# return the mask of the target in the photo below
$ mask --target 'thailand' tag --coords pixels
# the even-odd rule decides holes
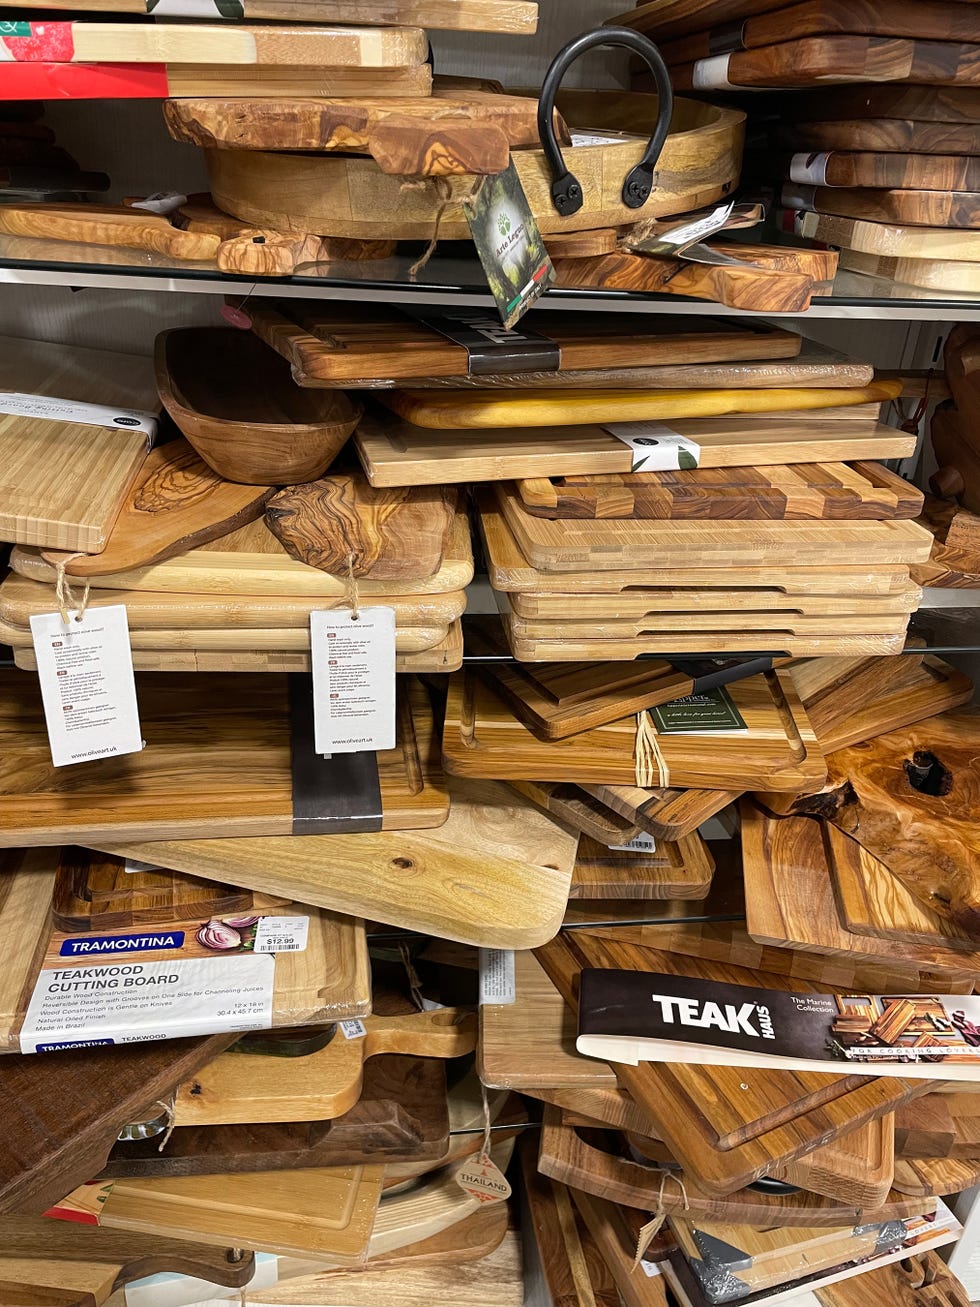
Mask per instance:
[[[138,752],[144,747],[139,718],[126,609],[122,604],[88,610],[80,621],[76,610],[69,610],[67,625],[58,612],[30,616],[30,621],[52,761],[56,767]]]
[[[395,746],[395,611],[388,607],[361,607],[356,618],[351,610],[317,610],[310,613],[314,712],[314,749],[320,755],[387,750]]]
[[[511,1186],[495,1163],[488,1155],[482,1153],[474,1159],[464,1162],[455,1174],[455,1181],[464,1191],[474,1198],[483,1206],[504,1201],[512,1194]]]

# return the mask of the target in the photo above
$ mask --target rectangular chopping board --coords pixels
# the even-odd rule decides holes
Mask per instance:
[[[569,315],[541,311],[508,335],[501,348],[499,324],[483,310],[448,310],[444,314],[416,315],[381,306],[310,306],[294,301],[258,307],[252,313],[252,330],[286,359],[305,385],[332,385],[377,376],[405,378],[535,370],[557,371],[644,365],[653,357],[661,364],[792,358],[800,352],[802,338],[784,329],[702,319],[639,319],[632,315],[595,315],[580,321]],[[425,321],[425,317],[470,339],[470,345],[458,343]]]
[[[104,548],[114,520],[149,450],[147,435],[130,427],[89,425],[49,418],[0,413],[0,540],[94,554]],[[134,409],[154,414],[160,409],[150,359],[103,351],[0,337],[0,394],[5,391],[98,405],[111,409]]]
[[[61,768],[52,767],[39,692],[17,671],[0,674],[0,737],[4,762],[0,790],[0,847],[94,841],[284,835],[342,827],[353,812],[382,813],[371,829],[416,829],[440,826],[448,815],[448,800],[440,767],[431,706],[424,688],[412,678],[400,683],[396,748],[363,756],[363,774],[346,758],[333,768],[313,752],[311,715],[303,697],[309,681],[270,674],[238,677],[159,675],[137,678],[140,721],[146,746],[141,753]],[[291,731],[291,697],[298,729]]]
[[[630,446],[599,425],[571,425],[558,432],[550,427],[517,426],[490,430],[432,430],[374,412],[363,417],[354,436],[355,447],[372,486],[431,485],[512,478],[631,473],[635,455]],[[800,412],[756,416],[670,419],[669,431],[698,445],[698,468],[721,468],[906,457],[915,450],[915,437],[877,422],[877,412],[862,416],[831,418],[826,413]]]

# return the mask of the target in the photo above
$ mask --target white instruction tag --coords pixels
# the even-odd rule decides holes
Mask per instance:
[[[512,1005],[516,999],[515,963],[513,950],[504,950],[479,948],[479,968],[480,984],[479,1001],[480,1005]]]
[[[631,140],[641,138],[632,134],[622,133],[613,134],[590,131],[581,131],[573,130],[571,134],[571,147],[586,147],[599,145],[622,144]]]
[[[640,1263],[645,1275],[649,1278],[653,1278],[661,1276],[662,1272],[657,1264],[641,1259]]]
[[[721,231],[732,214],[735,202],[732,200],[715,208],[703,217],[668,232],[658,235],[657,240],[661,243],[676,245],[688,244]]]
[[[828,161],[830,157],[830,152],[819,152],[815,153],[798,153],[792,156],[790,163],[790,180],[795,183],[822,186],[826,185],[826,177]]]
[[[67,626],[58,612],[32,615],[30,622],[52,759],[56,767],[142,751],[143,745],[139,719],[126,610],[124,604],[89,610],[79,622],[76,610],[69,610]]]
[[[611,424],[604,427],[607,432],[631,447],[633,452],[632,471],[659,471],[697,468],[699,464],[700,446],[693,441],[679,434],[664,424],[653,421]]]
[[[349,1040],[360,1039],[366,1037],[366,1028],[362,1020],[356,1019],[347,1019],[339,1022],[340,1029],[345,1039]]]
[[[42,969],[31,997],[20,1038],[21,1053],[58,1051],[64,1047],[109,1045],[271,1028],[275,958],[242,953],[235,956],[147,961],[115,960],[83,965],[68,961],[61,967]]]
[[[654,837],[646,832],[641,832],[625,843],[607,846],[614,851],[623,851],[647,854],[655,852],[656,846]]]
[[[326,755],[389,749],[395,746],[395,612],[389,607],[361,608],[356,619],[350,610],[315,610],[310,614],[314,709],[314,747],[317,754]]]
[[[9,391],[0,391],[0,413],[13,415],[57,420],[85,425],[141,431],[148,437],[148,444],[152,444],[156,435],[158,422],[154,414],[142,411],[108,407],[76,401]]]
[[[137,210],[147,211],[162,216],[168,216],[188,203],[188,197],[176,192],[157,192],[140,201],[135,201],[130,207]]]
[[[704,58],[694,61],[692,72],[692,86],[694,90],[705,89],[737,89],[728,79],[728,75],[731,58],[731,53],[725,53]]]
[[[258,954],[305,951],[308,942],[309,918],[304,916],[294,917],[269,916],[260,918],[257,924],[254,942],[254,952]]]

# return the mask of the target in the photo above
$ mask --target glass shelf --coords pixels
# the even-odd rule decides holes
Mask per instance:
[[[424,247],[421,243],[389,259],[311,264],[290,278],[256,278],[219,273],[214,263],[181,261],[146,252],[5,235],[0,235],[0,283],[142,290],[211,294],[259,294],[287,298],[335,299],[424,304],[433,303],[480,306],[493,304],[479,262],[460,243],[439,251],[413,281],[408,270]],[[980,295],[944,295],[842,270],[827,293],[815,296],[807,314],[766,314],[762,316],[947,321],[980,321]],[[611,290],[553,289],[544,296],[553,306],[575,310],[723,316],[760,316],[707,301],[674,296]]]

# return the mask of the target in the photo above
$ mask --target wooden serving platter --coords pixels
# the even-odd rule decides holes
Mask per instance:
[[[878,381],[855,388],[690,391],[602,392],[551,390],[544,389],[527,394],[492,393],[485,397],[474,391],[442,392],[399,390],[379,392],[378,398],[409,423],[437,430],[559,426],[688,418],[722,417],[726,415],[825,409],[830,407],[871,405],[896,398],[900,393],[900,382]]]
[[[353,442],[372,486],[425,485],[517,478],[631,473],[633,454],[626,444],[598,425],[574,425],[556,435],[550,427],[511,427],[489,431],[463,430],[435,431],[369,413],[359,425]],[[873,411],[865,418],[830,420],[825,413],[725,418],[681,418],[671,421],[669,430],[699,444],[699,468],[739,468],[773,464],[822,463],[837,459],[906,457],[912,450],[911,436],[875,422]]]
[[[3,511],[0,515],[0,535],[4,540],[59,549],[94,552],[105,547],[113,524],[148,453],[147,437],[139,431],[9,414],[0,416],[0,449],[3,453]],[[4,337],[0,389],[103,406],[157,413],[159,406],[148,362],[133,356]],[[71,464],[71,478],[50,475],[51,467]]]
[[[980,194],[963,191],[932,191],[909,189],[888,189],[816,187],[784,187],[782,198],[783,206],[859,220],[917,226],[962,229],[980,229]]]
[[[308,307],[297,301],[275,302],[249,311],[253,331],[288,362],[305,386],[349,384],[370,376],[413,378],[421,376],[466,377],[470,372],[469,351],[414,316],[384,306],[357,305],[344,312],[326,305]],[[706,320],[638,320],[633,316],[605,315],[599,320],[569,321],[569,316],[541,310],[528,323],[534,337],[543,336],[560,349],[559,371],[635,367],[646,363],[653,351],[663,364],[796,358],[803,343],[798,335],[776,327],[757,330]],[[484,321],[478,314],[448,315],[447,321],[461,327]]]
[[[444,766],[453,774],[512,779],[545,779],[597,785],[635,784],[635,719],[625,719],[578,735],[569,740],[538,741],[491,690],[466,670],[451,678],[446,709],[443,749]],[[819,786],[826,767],[790,679],[784,671],[753,676],[731,684],[727,689],[748,730],[730,735],[659,734],[657,740],[673,784],[735,789],[745,788],[751,774],[766,774],[768,789],[799,789],[803,777],[814,777]]]
[[[882,256],[910,259],[932,259],[980,262],[980,245],[970,229],[921,227],[808,212],[803,214],[801,235],[840,247]]]
[[[548,518],[715,519],[857,519],[914,518],[921,512],[924,495],[896,474],[875,463],[836,464],[818,463],[762,469],[705,469],[568,476],[521,480],[516,485],[523,507],[530,515]]]
[[[0,731],[4,739],[4,792],[0,797],[0,846],[124,840],[289,834],[294,831],[294,798],[303,793],[292,780],[288,683],[283,677],[263,676],[236,680],[231,698],[228,683],[207,677],[150,676],[138,684],[141,725],[147,744],[142,753],[104,760],[95,767],[54,768],[50,766],[40,694],[9,671],[2,679],[6,707]],[[447,819],[448,801],[438,764],[430,703],[420,684],[411,681],[401,687],[396,748],[377,754],[383,826],[401,830],[437,826]],[[258,750],[264,765],[241,772],[241,750]]]
[[[654,849],[640,850],[609,848],[587,837],[581,838],[570,890],[570,899],[623,899],[627,900],[704,899],[710,891],[715,864],[700,835],[693,834],[677,842],[663,842]]]

